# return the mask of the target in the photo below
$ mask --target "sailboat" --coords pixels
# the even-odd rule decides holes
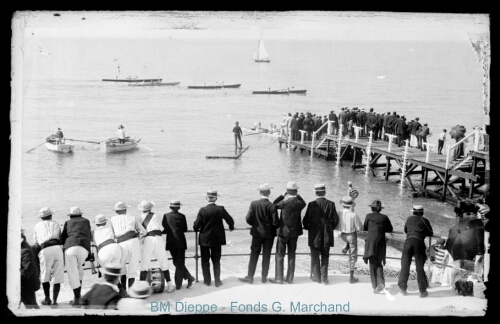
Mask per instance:
[[[255,61],[256,62],[263,62],[268,63],[270,62],[268,53],[267,52],[264,46],[264,42],[262,38],[262,36],[259,40],[258,44],[258,48],[256,52],[254,52],[253,58]]]

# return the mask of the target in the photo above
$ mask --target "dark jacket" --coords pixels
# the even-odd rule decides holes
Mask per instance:
[[[299,116],[301,117],[297,118],[297,124],[298,130],[303,130],[303,128],[304,116]]]
[[[276,235],[276,230],[279,225],[279,220],[277,210],[275,205],[267,199],[263,198],[251,202],[248,212],[246,216],[246,222],[252,226],[250,233],[253,237],[260,238],[274,238]]]
[[[289,198],[285,200],[283,195],[281,195],[273,202],[276,206],[276,208],[281,210],[279,221],[279,227],[277,233],[278,236],[295,238],[303,234],[301,218],[301,211],[305,208],[306,204],[304,200],[298,195],[295,197]]]
[[[357,121],[361,127],[365,125],[367,121],[367,117],[368,117],[366,112],[364,111],[360,111],[357,115]]]
[[[394,129],[396,134],[405,134],[407,125],[406,126],[406,122],[401,118],[400,118],[396,120],[395,123]]]
[[[21,243],[21,266],[20,270],[21,280],[21,290],[28,292],[34,291],[38,291],[40,288],[40,276],[39,269],[36,262],[36,258],[32,248],[26,241],[24,238]]]
[[[193,229],[200,232],[199,237],[199,245],[208,246],[226,245],[226,241],[223,221],[224,219],[229,226],[230,230],[234,230],[234,220],[228,213],[223,206],[219,206],[213,203],[210,203],[206,206],[201,208],[193,225]]]
[[[331,121],[333,121],[333,124],[338,126],[338,122],[339,123],[337,115],[334,113],[330,113],[328,119]]]
[[[385,127],[383,128],[388,127],[388,123],[391,118],[392,115],[385,115],[383,118],[383,125],[381,126]]]
[[[83,296],[80,301],[84,308],[89,309],[117,309],[116,306],[119,300],[122,298],[119,292],[115,291],[113,288],[108,285],[104,284],[94,284],[90,290]]]
[[[384,121],[385,117],[386,116],[378,115],[377,118],[377,124],[379,129],[381,129],[383,126]]]
[[[334,247],[334,240],[333,231],[336,227],[339,221],[339,218],[336,209],[335,203],[323,197],[319,197],[315,201],[309,202],[303,221],[303,225],[304,229],[308,230],[308,246],[319,248],[326,247]]]
[[[397,119],[396,115],[390,115],[390,116],[387,121],[387,125],[386,125],[390,130],[394,130],[394,125]]]
[[[429,127],[425,126],[422,126],[419,134],[418,135],[422,136],[424,139],[429,135],[430,131]]]
[[[427,237],[433,235],[433,231],[430,223],[426,217],[415,215],[411,215],[407,220],[404,227],[404,232],[407,234],[406,239],[415,238],[423,240]]]
[[[164,229],[163,233],[166,234],[166,250],[177,249],[182,249],[186,250],[187,246],[186,239],[184,234],[188,229],[185,215],[176,211],[172,211],[164,215],[162,223]]]
[[[420,123],[418,121],[414,121],[411,126],[411,135],[419,135],[421,127],[422,127]]]
[[[292,118],[290,121],[290,126],[291,130],[299,130],[298,126],[298,122],[297,118],[293,117]]]
[[[81,216],[70,216],[69,220],[65,222],[61,236],[61,243],[63,246],[63,251],[73,246],[80,246],[86,249],[90,254],[91,234],[91,228],[89,220]]]
[[[385,265],[386,261],[386,242],[385,233],[389,233],[393,231],[392,225],[388,217],[384,214],[377,212],[372,212],[367,214],[365,218],[363,230],[368,232],[367,236],[365,240],[365,246],[363,258],[364,262],[367,263],[369,257],[375,256],[381,262]]]
[[[341,112],[339,115],[338,119],[339,123],[344,125],[347,124],[348,120],[348,116],[346,112]]]
[[[311,119],[308,117],[306,117],[303,122],[303,130],[307,131],[311,130],[312,132],[313,128],[311,124],[310,126]]]

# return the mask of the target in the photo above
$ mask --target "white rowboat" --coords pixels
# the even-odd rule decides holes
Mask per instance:
[[[140,142],[141,138],[129,137],[124,138],[126,139],[125,143],[120,143],[118,139],[116,138],[112,138],[107,140],[100,143],[100,148],[101,152],[107,152],[105,153],[115,152],[119,152],[131,150],[135,148],[138,144]]]
[[[45,144],[46,148],[51,151],[63,153],[69,153],[73,151],[74,145],[71,141],[65,141],[65,143],[57,145],[57,144],[50,142],[47,141]]]

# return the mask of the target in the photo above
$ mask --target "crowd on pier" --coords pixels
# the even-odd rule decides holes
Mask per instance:
[[[60,286],[64,279],[64,267],[75,298],[69,303],[76,307],[120,309],[129,309],[136,299],[142,301],[156,289],[151,280],[151,270],[155,268],[161,271],[161,285],[170,293],[180,290],[185,280],[189,289],[196,280],[185,266],[185,252],[187,248],[185,233],[188,229],[185,215],[179,212],[182,203],[178,200],[170,201],[170,212],[164,214],[153,212],[154,203],[145,199],[138,206],[141,215],[134,216],[129,213],[129,206],[122,202],[117,202],[114,207],[115,215],[109,218],[101,214],[95,216],[94,229],[79,207],[71,207],[67,220],[62,226],[52,218],[53,212],[47,207],[41,208],[37,216],[41,220],[33,228],[34,246],[29,246],[22,232],[21,254],[21,300],[27,308],[39,308],[34,292],[42,286],[45,297],[41,304],[57,308]],[[357,234],[362,231],[367,233],[362,259],[369,267],[373,293],[381,293],[385,287],[383,268],[386,257],[386,234],[394,230],[388,216],[382,213],[383,205],[377,198],[370,204],[371,212],[366,215],[363,223],[355,210],[358,193],[349,182],[345,196],[339,199],[343,211],[337,212],[336,203],[326,198],[327,187],[319,182],[313,189],[317,198],[307,203],[300,195],[298,183],[290,180],[280,195],[274,200],[270,199],[272,187],[266,183],[256,188],[258,199],[251,202],[245,220],[251,227],[250,258],[247,275],[239,280],[253,284],[258,260],[262,251],[261,281],[276,284],[294,284],[295,256],[299,237],[307,230],[311,259],[312,280],[321,284],[329,284],[328,267],[330,250],[334,245],[334,230],[340,231],[340,239],[346,243],[341,253],[348,254],[350,271],[349,283],[354,284],[359,280],[354,275],[355,264],[358,260],[358,245]],[[234,230],[235,222],[229,211],[216,203],[219,196],[217,190],[211,189],[206,192],[207,205],[200,208],[192,227],[199,235],[203,284],[211,286],[213,280],[216,288],[221,286],[221,264],[222,246],[226,244],[224,221],[230,231]],[[401,257],[401,270],[398,283],[401,293],[406,296],[411,260],[415,260],[420,297],[426,297],[429,283],[423,268],[427,258],[425,238],[433,235],[432,225],[424,215],[424,207],[415,204],[404,226],[406,238]],[[96,284],[82,296],[83,266],[86,260],[93,262],[95,258],[99,263],[104,280]],[[455,261],[450,253],[448,265],[440,264],[440,268],[448,267],[432,280],[453,285],[453,276],[446,273]],[[275,277],[268,280],[271,251],[276,243]],[[480,206],[477,216],[481,221],[488,218],[489,207],[485,204]],[[435,250],[441,262],[446,254],[443,241]],[[171,255],[175,269],[173,281],[170,273],[167,250]],[[461,205],[454,209],[458,218],[463,217],[467,209]],[[489,255],[482,242],[477,254]],[[91,244],[96,246],[97,256],[92,253]],[[486,278],[489,261],[484,263]],[[210,263],[214,269],[212,277]],[[285,255],[287,260],[285,274]]]

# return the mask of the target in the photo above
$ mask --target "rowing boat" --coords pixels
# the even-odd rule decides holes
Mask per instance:
[[[50,137],[46,139],[46,141],[45,145],[48,150],[55,152],[66,153],[70,153],[73,151],[74,145],[71,141],[66,140],[64,141],[63,139],[63,143],[59,144],[56,144],[55,138]]]
[[[276,90],[258,91],[253,91],[253,94],[280,94],[284,95],[293,94],[305,94],[307,90],[294,90],[282,89],[280,90]]]
[[[127,85],[132,86],[172,86],[180,84],[180,82],[143,82],[141,83],[130,83]]]
[[[135,148],[139,143],[141,139],[141,138],[130,137],[126,137],[125,139],[125,143],[120,143],[118,139],[116,138],[111,138],[107,140],[100,143],[100,148],[101,152],[111,153],[114,152],[119,152],[131,150]]]
[[[278,131],[272,133],[271,134],[267,128],[263,128],[257,129],[253,128],[241,127],[242,131],[250,133],[259,134],[266,136],[275,137],[275,138],[280,137],[280,132]]]
[[[130,77],[128,77],[124,79],[117,79],[119,78],[113,79],[102,79],[102,81],[113,82],[126,82],[130,83],[149,82],[161,82],[162,80],[161,78],[141,79]]]
[[[193,86],[188,86],[188,89],[213,89],[232,88],[238,88],[242,85],[240,84],[231,84],[227,85],[211,85]]]

